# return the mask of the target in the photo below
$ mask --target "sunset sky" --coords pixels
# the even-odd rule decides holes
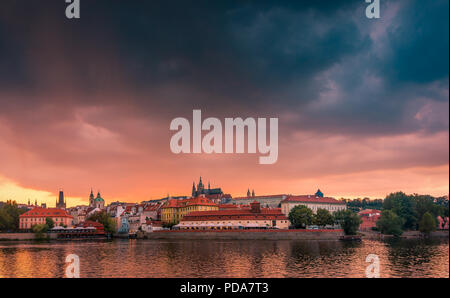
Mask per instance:
[[[91,187],[100,191],[107,203],[117,200],[136,202],[173,195],[190,195],[193,181],[202,176],[205,182],[235,196],[245,195],[249,187],[257,194],[310,194],[320,188],[326,196],[380,198],[393,191],[448,196],[449,189],[449,0],[420,1],[397,0],[381,1],[381,19],[367,19],[365,15],[366,4],[363,0],[345,1],[247,1],[243,0],[151,1],[81,0],[81,19],[68,19],[64,15],[66,4],[63,0],[25,1],[3,0],[0,6],[0,201],[11,199],[24,203],[29,199],[54,205],[58,190],[63,189],[68,199],[68,205],[86,204]],[[177,117],[192,119],[192,109],[202,109],[202,117],[262,117],[279,119],[279,152],[277,164],[260,166],[257,154],[201,154],[175,155],[170,150],[170,122]]]

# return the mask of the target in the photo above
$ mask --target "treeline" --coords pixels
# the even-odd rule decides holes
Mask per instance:
[[[408,195],[402,192],[398,192],[389,194],[383,201],[381,218],[377,221],[377,227],[382,233],[400,236],[404,231],[411,230],[419,230],[425,233],[428,233],[435,230],[438,224],[437,219],[438,215],[444,219],[449,216],[449,212],[448,197],[435,197],[428,195],[417,195],[419,194]]]
[[[354,200],[346,199],[342,199],[343,202],[344,200],[347,204],[347,208],[355,212],[358,212],[365,209],[374,209],[381,210],[383,205],[383,199],[378,199],[362,198],[364,199],[359,198],[357,199],[352,199]]]
[[[15,231],[19,229],[19,216],[24,213],[26,212],[26,210],[18,207],[16,202],[14,201],[9,200],[5,203],[1,202],[0,207],[0,231]]]
[[[362,221],[358,214],[350,210],[342,210],[331,213],[328,210],[319,208],[315,214],[309,207],[302,205],[293,207],[288,216],[288,217],[292,226],[297,229],[303,229],[310,225],[316,225],[320,227],[324,227],[328,225],[340,225],[346,235],[356,235],[360,225]]]

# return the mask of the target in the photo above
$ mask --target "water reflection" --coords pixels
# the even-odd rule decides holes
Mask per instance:
[[[377,254],[381,261],[381,277],[449,277],[449,254],[448,239],[443,240],[394,240],[385,242],[375,241],[364,241],[360,243],[349,243],[337,241],[214,241],[198,240],[194,241],[132,240],[120,240],[100,242],[0,243],[0,277],[63,277],[65,269],[65,257],[72,253],[80,255],[81,277],[365,277],[365,269],[368,264],[364,261],[368,254]]]

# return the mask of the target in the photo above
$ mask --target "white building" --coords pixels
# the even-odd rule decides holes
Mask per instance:
[[[288,216],[290,211],[296,206],[303,205],[311,209],[315,214],[318,209],[325,209],[332,213],[337,211],[346,209],[346,203],[335,199],[330,197],[324,197],[313,195],[300,195],[298,196],[289,196],[282,201],[281,202],[281,209],[282,213]]]

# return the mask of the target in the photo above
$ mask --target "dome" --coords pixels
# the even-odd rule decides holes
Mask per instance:
[[[104,202],[103,198],[101,198],[100,192],[98,192],[96,197],[94,201],[97,202]]]

